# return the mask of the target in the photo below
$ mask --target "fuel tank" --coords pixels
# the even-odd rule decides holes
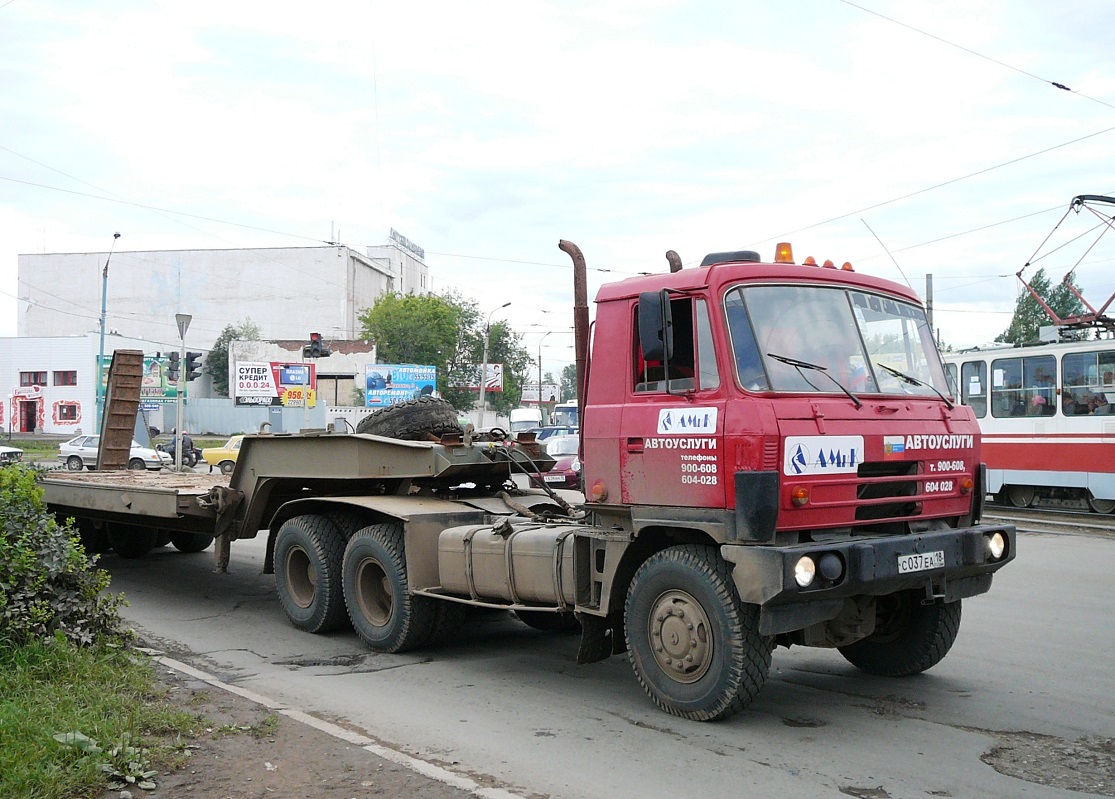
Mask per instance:
[[[529,522],[514,524],[505,520],[497,524],[473,525],[449,528],[440,533],[438,544],[439,577],[442,589],[472,598],[557,606],[572,606],[575,602],[575,586],[573,564],[573,532],[584,531],[584,526],[565,524],[548,524]]]

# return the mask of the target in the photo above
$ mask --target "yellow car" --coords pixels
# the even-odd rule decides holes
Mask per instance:
[[[234,468],[244,435],[234,435],[222,447],[208,448],[202,449],[202,459],[209,464],[211,472],[213,467],[218,467],[223,474],[231,474]]]

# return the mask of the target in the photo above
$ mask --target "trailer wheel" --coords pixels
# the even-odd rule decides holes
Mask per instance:
[[[534,629],[542,631],[567,633],[581,631],[581,625],[573,613],[564,611],[556,612],[519,610],[514,613],[520,621]]]
[[[144,527],[114,523],[107,523],[107,540],[112,549],[122,558],[131,559],[144,558],[155,546],[158,535],[158,530],[154,528]]]
[[[923,603],[924,591],[908,591],[877,598],[875,633],[860,641],[840,648],[840,653],[857,668],[872,674],[895,677],[913,675],[929,669],[945,657],[956,639],[961,619],[961,601],[946,603],[941,600],[928,604]]]
[[[204,551],[212,544],[214,537],[206,534],[175,531],[170,534],[170,541],[176,549],[183,553],[195,553]]]
[[[703,721],[722,719],[741,711],[753,700],[769,675],[773,639],[759,634],[759,606],[742,603],[731,578],[730,568],[713,546],[687,545],[665,549],[648,558],[636,572],[629,587],[625,611],[626,640],[635,674],[643,688],[661,710],[687,719]]]
[[[449,402],[438,398],[425,396],[375,410],[356,425],[357,434],[369,434],[405,440],[426,440],[431,436],[438,438],[446,434],[458,434],[462,432],[455,409]]]
[[[84,465],[81,457],[76,455],[70,455],[66,461],[66,468],[70,471],[81,471]]]
[[[75,519],[74,528],[78,531],[80,542],[88,554],[101,554],[107,552],[111,548],[108,539],[107,531],[103,522],[96,521],[89,519]]]
[[[159,529],[157,534],[154,546],[156,548],[164,547],[171,542],[171,531],[163,529]]]
[[[291,623],[299,629],[313,633],[328,632],[341,626],[346,619],[341,582],[341,571],[344,549],[344,537],[341,531],[324,516],[304,515],[287,520],[280,528],[276,538],[274,560],[276,583],[280,601]]]
[[[372,524],[360,530],[351,537],[344,552],[343,582],[346,605],[355,630],[371,649],[381,652],[402,652],[429,642],[434,632],[437,612],[436,600],[409,594],[402,527],[400,523]]]

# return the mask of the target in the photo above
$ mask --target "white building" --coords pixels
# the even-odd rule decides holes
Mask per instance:
[[[422,250],[393,232],[392,244],[368,248],[367,256],[342,245],[293,248],[206,250],[18,255],[19,337],[75,336],[100,329],[102,291],[106,286],[105,329],[148,340],[179,342],[175,313],[187,313],[193,317],[185,339],[187,349],[208,350],[227,325],[250,320],[259,327],[262,339],[306,340],[310,332],[320,332],[325,340],[356,340],[360,334],[359,313],[384,293],[429,293],[428,268],[421,258]]]
[[[97,361],[100,350],[99,333],[74,336],[0,338],[0,393],[4,399],[0,411],[0,429],[23,433],[71,434],[97,433],[96,406]],[[142,403],[148,412],[148,424],[167,430],[174,424],[175,400],[166,394],[161,373],[145,375]],[[106,370],[114,349],[135,349],[151,356],[177,350],[177,345],[124,337],[111,334],[105,337]],[[161,383],[157,390],[152,386],[155,382]]]

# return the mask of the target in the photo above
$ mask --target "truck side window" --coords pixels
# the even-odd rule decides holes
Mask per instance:
[[[695,388],[696,384],[694,333],[694,300],[684,297],[671,300],[671,312],[673,323],[673,341],[674,351],[668,361],[670,379],[667,383],[664,365],[661,361],[652,361],[643,359],[639,336],[637,308],[633,322],[635,363],[634,388],[635,392],[682,391]]]
[[[696,303],[697,317],[697,348],[699,388],[705,390],[717,389],[720,385],[720,376],[716,358],[711,326],[706,301],[700,298]]]

